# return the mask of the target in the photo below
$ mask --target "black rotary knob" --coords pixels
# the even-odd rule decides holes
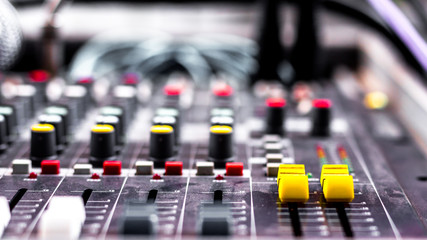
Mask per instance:
[[[62,152],[64,148],[65,142],[65,133],[64,135],[65,128],[64,124],[60,115],[42,115],[40,116],[39,117],[39,123],[44,124],[50,124],[54,126],[55,130],[56,141],[57,149],[58,152]]]
[[[110,125],[103,124],[99,124],[94,126],[91,130],[90,151],[90,156],[89,160],[94,166],[98,167],[102,166],[104,161],[109,160],[114,160],[116,156],[115,155],[115,134],[114,127]]]
[[[270,98],[266,100],[266,108],[267,106],[266,115],[266,126],[265,128],[266,134],[274,134],[283,135],[285,131],[284,130],[285,112],[286,100],[282,98]]]
[[[233,130],[230,126],[220,125],[210,126],[209,150],[209,160],[214,161],[216,166],[221,167],[222,163],[225,167],[225,162],[231,161],[233,156],[233,135],[232,137]]]
[[[104,124],[113,126],[115,133],[115,141],[116,145],[122,146],[124,143],[125,138],[124,134],[119,130],[121,130],[120,125],[120,120],[117,116],[109,115],[101,115],[96,118],[96,123],[99,124]]]
[[[233,127],[234,121],[233,117],[227,116],[212,116],[210,122],[211,122],[211,126],[219,125],[223,125],[231,127]]]
[[[119,85],[114,87],[113,92],[114,97],[116,102],[121,106],[128,106],[129,114],[128,119],[129,119],[133,118],[135,113],[136,113],[138,103],[137,96],[137,92],[135,88],[136,87],[125,85]]]
[[[117,116],[115,117],[119,118],[119,123],[117,128],[119,129],[121,135],[122,134],[124,137],[126,134],[128,121],[127,114],[124,108],[116,106],[105,106],[100,109],[100,115],[109,116]]]
[[[0,107],[0,114],[4,116],[6,125],[6,135],[8,143],[11,143],[16,139],[17,135],[17,120],[18,122],[17,114],[15,110],[12,106],[3,105],[1,106]]]
[[[330,132],[331,112],[332,103],[330,100],[326,99],[316,99],[312,101],[312,127],[311,132],[313,136],[319,136],[323,137],[325,136],[329,136]]]
[[[155,116],[171,116],[175,118],[176,122],[176,128],[179,129],[180,127],[180,112],[177,108],[161,107],[163,108],[158,108],[155,113]]]
[[[154,161],[163,163],[168,160],[172,160],[174,156],[174,131],[172,127],[168,125],[155,125],[151,127],[149,154],[150,158]]]
[[[3,115],[0,115],[0,153],[4,152],[7,148],[8,147],[7,143],[6,126],[6,121]]]
[[[63,125],[64,132],[65,144],[66,144],[70,141],[70,137],[73,124],[75,120],[74,118],[73,120],[73,114],[71,114],[66,106],[57,106],[53,105],[48,107],[47,107],[44,112],[45,114],[50,115],[57,115],[61,117]]]
[[[30,157],[35,165],[39,165],[43,159],[44,160],[52,159],[56,158],[56,140],[55,129],[53,125],[49,124],[36,124],[31,127],[31,138]]]
[[[174,141],[175,145],[179,145],[180,139],[179,133],[180,131],[179,126],[177,120],[174,116],[155,116],[153,119],[153,125],[167,125],[172,127],[174,132]]]
[[[80,119],[84,118],[88,109],[90,105],[90,101],[89,96],[85,87],[80,85],[68,85],[64,90],[64,95],[68,102],[76,105],[77,115]]]

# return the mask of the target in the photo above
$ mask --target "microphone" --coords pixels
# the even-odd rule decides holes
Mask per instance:
[[[17,13],[13,6],[6,0],[0,0],[0,70],[5,70],[13,64],[17,57],[19,53],[21,48],[22,38],[21,26],[20,26]]]

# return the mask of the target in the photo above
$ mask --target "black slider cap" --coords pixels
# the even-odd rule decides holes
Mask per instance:
[[[141,202],[128,202],[126,208],[125,213],[121,221],[121,226],[120,230],[121,234],[126,235],[155,235],[158,223],[158,219],[156,214],[156,210],[153,205]]]
[[[227,206],[223,205],[205,205],[201,210],[199,218],[199,234],[203,236],[226,236],[231,235],[232,231],[231,226],[232,219],[230,210]]]

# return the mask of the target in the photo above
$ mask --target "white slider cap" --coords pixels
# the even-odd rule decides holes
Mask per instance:
[[[81,228],[85,220],[85,209],[84,205],[83,200],[80,196],[56,196],[51,199],[48,208],[42,216],[40,220],[39,227],[39,237],[43,239],[78,239],[81,231]]]
[[[6,198],[4,197],[0,197],[0,234],[0,238],[3,234],[4,230],[7,226],[10,220],[11,216],[10,211],[9,204]]]

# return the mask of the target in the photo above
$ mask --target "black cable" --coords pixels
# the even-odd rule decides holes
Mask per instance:
[[[322,5],[326,9],[345,16],[352,18],[377,31],[392,42],[396,48],[400,51],[402,55],[409,64],[419,73],[424,77],[427,75],[422,66],[415,57],[410,50],[402,40],[395,33],[390,30],[390,28],[383,23],[371,16],[363,10],[359,9],[355,6],[346,5],[343,2],[331,0],[323,0]]]
[[[255,62],[254,55],[256,48],[253,42],[248,39],[225,36],[220,37],[207,35],[208,36],[200,35],[187,39],[157,38],[144,39],[139,42],[131,43],[127,43],[124,41],[112,41],[102,42],[99,36],[89,41],[76,55],[71,65],[70,72],[70,79],[77,80],[82,76],[91,76],[95,78],[106,77],[111,81],[115,81],[115,75],[125,72],[131,72],[140,73],[143,77],[154,81],[165,75],[169,74],[178,70],[185,72],[199,85],[206,85],[212,75],[221,74],[225,73],[235,79],[247,80],[250,73],[254,68]]]

